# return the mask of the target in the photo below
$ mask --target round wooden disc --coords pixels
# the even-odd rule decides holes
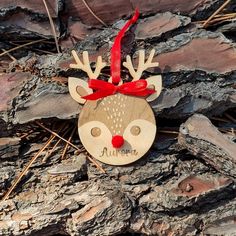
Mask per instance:
[[[144,98],[134,97],[120,94],[116,94],[96,101],[87,101],[84,106],[79,117],[78,128],[80,138],[82,143],[86,149],[93,157],[102,162],[113,165],[125,165],[133,162],[141,158],[150,148],[155,138],[156,132],[156,126],[154,114],[151,108]],[[118,148],[114,148],[112,144],[112,137],[116,135],[122,136],[124,139],[124,143],[122,147]]]

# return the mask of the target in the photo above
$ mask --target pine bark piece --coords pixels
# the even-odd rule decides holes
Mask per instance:
[[[132,6],[130,2],[125,0],[121,0],[113,2],[108,1],[104,1],[98,0],[100,1],[96,1],[88,2],[89,6],[96,15],[98,17],[104,21],[105,23],[109,24],[113,23],[116,19],[121,19],[122,16],[127,15],[131,15],[133,12]],[[89,25],[102,25],[91,13],[84,4],[83,1],[69,0],[71,1],[67,1],[66,7],[67,13],[68,11],[73,18],[81,19],[82,23]]]
[[[172,212],[181,210],[187,207],[190,207],[197,203],[199,206],[205,204],[207,200],[211,198],[213,194],[222,193],[226,191],[232,183],[233,181],[228,178],[218,175],[214,176],[214,175],[208,173],[208,174],[184,176],[180,178],[173,184],[163,184],[152,189],[152,191],[139,199],[139,205],[152,212],[157,212],[163,211]],[[220,199],[214,200],[216,201]]]
[[[10,125],[13,112],[14,108],[14,103],[15,99],[19,94],[20,93],[22,88],[26,82],[30,80],[31,76],[32,75],[28,72],[13,72],[15,73],[1,74],[0,77],[0,88],[1,86],[0,95],[0,137],[4,137],[9,136],[11,132],[8,129]]]
[[[227,32],[231,33],[235,33],[236,29],[236,23],[234,19],[232,20],[228,20],[228,21],[227,23],[223,25],[218,27],[216,32],[220,32],[223,33]]]
[[[173,72],[182,70],[187,68],[191,70],[197,69],[214,73],[214,72],[223,74],[231,71],[236,69],[236,53],[235,55],[236,50],[235,47],[230,46],[228,43],[223,43],[223,41],[219,39],[193,39],[190,43],[182,47],[179,50],[170,52],[171,53],[165,53],[155,58],[160,62],[160,66],[163,70],[166,66],[170,67]],[[212,58],[212,60],[209,59]]]
[[[20,138],[11,138],[7,137],[5,138],[0,138],[0,159],[5,159],[18,156],[19,152],[20,144]]]
[[[119,19],[123,16],[128,16],[132,15],[135,8],[138,8],[143,15],[147,14],[151,14],[163,12],[168,11],[175,13],[183,13],[186,15],[190,15],[195,14],[197,10],[202,10],[207,8],[213,5],[215,1],[203,0],[196,0],[192,1],[187,4],[184,0],[180,0],[170,1],[163,0],[133,1],[135,0],[130,1],[120,0],[115,2],[105,1],[100,0],[88,3],[89,7],[95,12],[98,17],[102,19],[105,23],[110,24],[114,23],[114,21]],[[82,1],[70,0],[67,4],[67,10],[71,16],[76,18],[80,18],[82,22],[88,25],[102,25],[88,10]]]
[[[0,93],[0,97],[2,100],[0,107],[1,128],[0,137],[7,135],[6,124],[7,122],[10,126],[11,123],[18,124],[26,123],[37,119],[57,117],[62,119],[66,119],[73,118],[79,112],[80,108],[79,104],[74,101],[69,94],[67,87],[58,85],[56,80],[54,83],[48,84],[44,83],[36,76],[31,76],[30,72],[25,73],[21,72],[16,72],[16,73],[4,75],[4,77],[0,80],[0,84],[4,88]]]
[[[14,110],[14,115],[10,121],[15,124],[20,124],[29,122],[37,119],[57,117],[61,119],[67,119],[72,118],[78,113],[80,108],[79,104],[74,101],[69,95],[67,86],[61,85],[55,81],[49,84],[35,76],[33,76],[28,82],[21,87],[21,93],[17,95],[14,99],[15,102],[12,111]]]
[[[14,168],[15,170],[14,166],[13,166],[9,164],[8,166],[1,167],[0,178],[0,198],[2,198],[6,191],[6,190],[9,186],[9,182],[13,180],[15,177]],[[0,229],[1,227],[1,220],[0,222]],[[0,220],[1,218],[1,213],[0,215]]]
[[[7,38],[11,39],[19,39],[20,34],[22,38],[32,38],[32,39],[37,37],[40,36],[51,38],[53,37],[51,27],[47,18],[43,21],[37,21],[30,16],[22,12],[17,12],[19,13],[12,14],[11,17],[6,18],[5,20],[1,20],[0,35]],[[56,35],[58,38],[59,34],[59,28],[55,26],[56,31]],[[57,26],[57,23],[55,20],[54,23]]]
[[[32,2],[31,1],[23,0],[16,0],[12,1],[6,0],[2,0],[0,3],[0,13],[1,11],[6,14],[13,9],[19,8],[22,9],[39,14],[47,15],[47,13],[44,5],[43,5],[41,0],[36,0]],[[57,13],[60,5],[59,2],[61,1],[57,0],[48,0],[47,3],[50,14],[53,18],[57,17]]]
[[[150,193],[145,195],[139,199],[139,205],[144,208],[152,212],[168,211],[172,212],[186,208],[186,207],[194,205],[194,202],[197,201],[198,205],[203,205],[207,198],[211,198],[213,192],[218,192],[223,191],[233,182],[227,178],[219,177],[215,177],[211,175],[203,175],[197,176],[191,175],[177,181],[177,183],[170,185],[158,186],[152,189]],[[163,202],[163,197],[165,199]]]
[[[4,0],[0,2],[0,10],[1,20],[0,35],[6,40],[15,40],[17,41],[27,39],[34,39],[40,37],[53,38],[51,27],[48,18],[48,14],[44,5],[41,0],[37,0],[33,2],[30,2],[26,0],[16,0],[12,1]],[[53,19],[56,31],[56,35],[59,36],[60,32],[60,23],[58,20],[58,14],[63,8],[64,3],[60,0],[50,0],[46,1],[48,9],[50,14]]]
[[[181,125],[180,130],[180,134],[178,139],[180,144],[188,149],[191,153],[199,158],[201,158],[220,172],[226,175],[231,177],[236,178],[236,155],[235,157],[236,149],[236,144],[229,140],[214,127],[208,118],[200,114],[196,114],[189,118],[185,123]]]
[[[0,78],[0,84],[3,89],[0,92],[1,103],[0,106],[0,118],[2,121],[0,124],[2,128],[1,129],[0,136],[7,136],[6,123],[11,124],[11,123],[18,124],[26,123],[37,119],[57,117],[63,119],[68,119],[74,117],[79,112],[80,108],[79,104],[74,101],[69,94],[67,86],[59,85],[58,81],[48,84],[42,80],[40,80],[37,76],[33,76],[30,72],[13,72],[15,73],[3,74]]]
[[[69,49],[73,48],[74,44],[78,42],[83,40],[93,34],[95,34],[99,32],[101,30],[93,28],[92,28],[84,24],[80,21],[73,21],[70,19],[68,20],[68,24],[67,33],[71,36],[64,39],[60,40],[60,44],[64,49],[68,48]]]
[[[22,86],[31,76],[31,74],[30,73],[18,72],[14,72],[16,73],[12,73],[4,74],[0,75],[0,87],[2,88],[0,91],[0,101],[1,99],[0,108],[0,112],[8,110],[11,110],[12,106],[11,107],[14,98],[17,96],[22,88]]]
[[[77,156],[74,156],[70,157],[70,159],[63,160],[62,163],[53,165],[47,172],[48,174],[53,175],[58,175],[68,173],[76,173],[78,176],[75,177],[78,178],[78,179],[84,177],[87,173],[87,162],[86,155],[82,153]],[[70,160],[71,158],[72,160],[72,161]]]
[[[195,113],[201,113],[205,114],[210,117],[221,114],[226,110],[230,108],[234,108],[236,106],[235,93],[235,89],[231,87],[232,85],[223,88],[217,79],[211,82],[210,81],[200,82],[190,81],[179,86],[164,89],[162,93],[158,99],[151,104],[156,114],[164,118],[173,119],[173,118],[178,119],[188,118]],[[197,79],[202,77],[196,73],[191,74],[190,72],[189,76],[190,80],[196,76]],[[182,75],[177,76],[177,81],[181,83],[181,79],[184,79]],[[204,76],[207,81],[207,77]],[[226,83],[227,79],[226,77],[225,81]],[[163,87],[165,88],[165,84]],[[164,79],[165,82],[165,76]]]
[[[135,34],[137,39],[148,39],[152,38],[161,37],[163,34],[173,30],[179,29],[177,28],[188,25],[191,21],[191,19],[180,15],[176,15],[169,12],[165,12],[165,13],[156,14],[155,16],[149,17],[146,18],[138,21],[137,27],[135,30]]]
[[[227,216],[220,219],[216,219],[216,220],[208,224],[203,231],[204,234],[213,235],[235,235],[236,230],[235,217],[236,216]]]
[[[12,181],[15,176],[15,172],[19,163],[17,165],[17,159],[19,155],[20,143],[20,138],[14,137],[3,137],[5,138],[0,138],[0,170],[1,168],[0,175],[0,198],[2,198],[2,197],[9,185],[10,181]],[[0,214],[0,219],[1,217],[1,212]]]
[[[159,65],[163,72],[177,72],[185,70],[200,70],[204,71],[208,73],[213,73],[224,74],[232,71],[236,69],[236,45],[226,38],[223,34],[210,32],[203,30],[198,30],[191,33],[186,33],[180,34],[170,39],[166,42],[157,44],[155,48],[156,48],[156,56],[154,59],[159,62]]]
[[[63,94],[63,92],[48,92],[53,90],[46,90],[36,98],[33,95],[27,102],[23,103],[16,107],[16,111],[13,122],[16,124],[21,124],[36,120],[36,119],[49,118],[56,117],[60,119],[69,119],[74,117],[80,111],[80,106],[75,102],[71,98],[69,94]]]
[[[235,225],[236,224],[232,225],[232,220],[235,216],[235,207],[236,201],[231,199],[228,201],[222,201],[215,205],[208,202],[203,209],[197,205],[195,207],[186,209],[182,211],[178,211],[177,215],[170,214],[166,214],[163,211],[159,214],[155,214],[149,211],[142,209],[132,218],[130,227],[133,232],[139,232],[146,235],[166,235],[171,234],[175,235],[177,231],[179,235],[185,235],[194,236],[201,232],[209,233],[212,231],[208,231],[208,227],[215,226],[218,224],[225,222],[225,225],[221,225],[221,229],[218,225],[218,230],[220,229],[216,235],[223,235],[220,233],[225,232],[235,232]],[[227,223],[231,227],[231,231],[229,230],[227,231]],[[192,213],[185,215],[186,210]],[[215,228],[213,232],[216,232]]]

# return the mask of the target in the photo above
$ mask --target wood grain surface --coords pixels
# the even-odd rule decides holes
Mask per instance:
[[[155,118],[151,108],[144,98],[140,98],[121,94],[116,94],[96,101],[87,101],[84,106],[81,112],[78,123],[80,139],[87,151],[95,158],[102,162],[113,165],[125,165],[133,162],[141,158],[150,148],[155,138],[156,132]],[[113,147],[111,142],[114,135],[122,135],[125,141],[123,146],[118,149]]]

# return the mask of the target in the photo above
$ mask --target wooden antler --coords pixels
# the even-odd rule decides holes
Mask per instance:
[[[91,68],[89,59],[88,54],[88,52],[86,51],[83,52],[83,63],[82,63],[77,54],[76,51],[72,50],[72,54],[76,62],[76,64],[70,64],[70,68],[73,68],[82,70],[87,73],[88,77],[91,79],[97,79],[101,71],[106,65],[106,63],[104,62],[102,62],[102,57],[100,56],[98,56],[96,64],[96,68],[93,73]]]
[[[140,50],[139,53],[139,60],[138,67],[136,71],[135,70],[132,63],[131,58],[129,55],[126,58],[126,62],[123,62],[123,66],[127,68],[128,69],[130,74],[133,78],[133,81],[138,80],[141,78],[142,72],[146,70],[148,68],[152,67],[156,67],[160,64],[157,62],[152,62],[153,56],[154,58],[155,51],[156,50],[152,49],[148,58],[146,62],[145,61],[145,52],[144,50]]]

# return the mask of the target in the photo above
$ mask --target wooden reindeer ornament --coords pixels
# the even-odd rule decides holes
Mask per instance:
[[[155,52],[153,49],[145,62],[145,54],[143,50],[139,51],[139,61],[137,70],[134,69],[130,56],[127,56],[126,60],[123,64],[128,70],[133,79],[132,82],[123,83],[120,77],[120,41],[128,27],[137,20],[139,14],[137,10],[134,17],[126,23],[117,36],[111,51],[111,76],[108,82],[97,79],[101,71],[106,65],[100,56],[98,57],[95,70],[91,69],[87,51],[83,52],[83,61],[80,60],[76,52],[72,51],[76,64],[71,64],[70,67],[82,70],[87,73],[90,79],[88,83],[81,79],[70,77],[68,81],[69,91],[73,99],[84,105],[80,114],[78,125],[78,130],[81,141],[88,152],[95,158],[102,162],[113,165],[125,165],[134,162],[143,156],[150,148],[156,136],[156,126],[154,114],[148,102],[155,100],[160,94],[162,86],[162,80],[160,75],[152,76],[146,79],[141,79],[142,72],[150,67],[157,67],[158,63],[152,62]]]

